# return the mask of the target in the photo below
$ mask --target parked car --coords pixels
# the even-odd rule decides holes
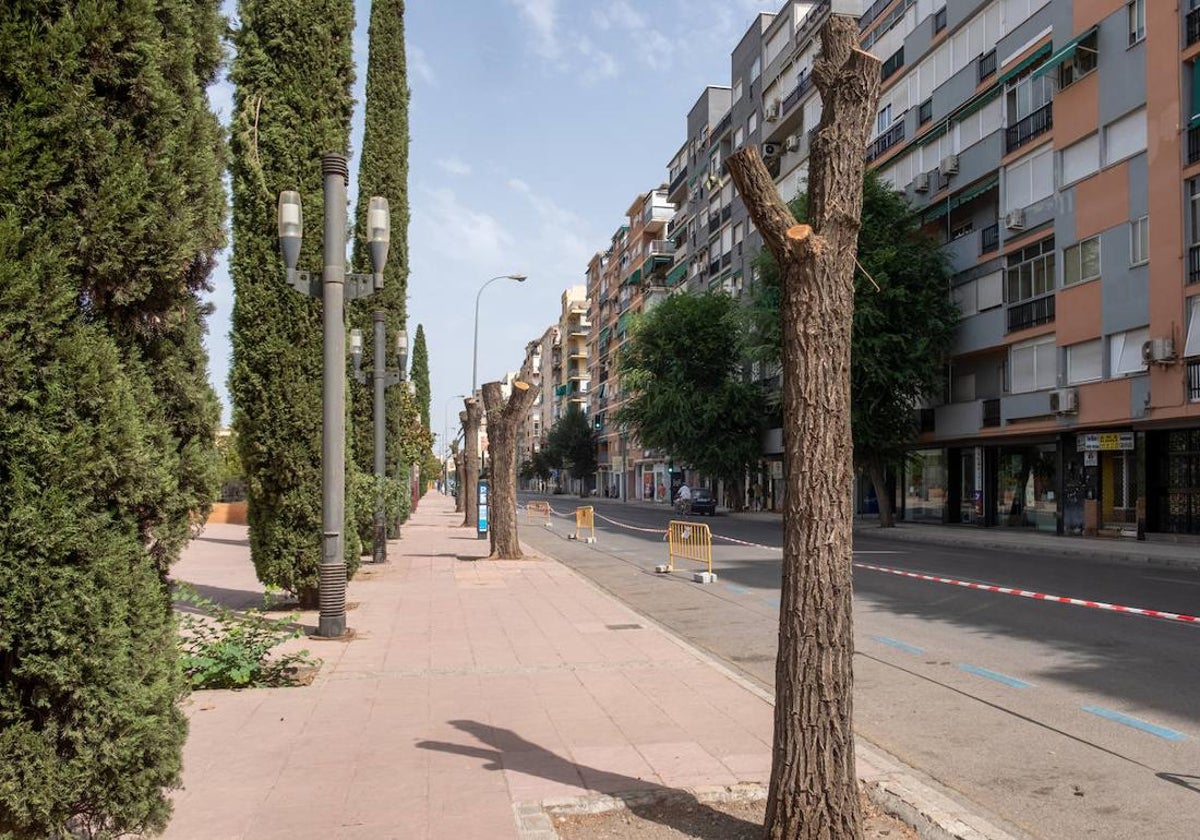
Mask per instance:
[[[710,490],[703,488],[699,488],[692,491],[692,496],[690,508],[692,513],[698,515],[702,514],[715,515],[716,503],[715,498]]]

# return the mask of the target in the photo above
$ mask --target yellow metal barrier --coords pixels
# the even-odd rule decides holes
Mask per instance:
[[[529,523],[538,522],[542,524],[546,527],[550,527],[551,517],[551,508],[548,502],[531,501],[525,505],[526,521]]]
[[[594,508],[591,506],[583,506],[576,509],[576,531],[573,539],[579,540],[582,539],[589,543],[595,543]]]
[[[685,521],[670,521],[668,530],[669,552],[669,561],[665,571],[673,571],[676,558],[704,564],[710,577],[712,573],[712,542],[710,529],[707,524]]]

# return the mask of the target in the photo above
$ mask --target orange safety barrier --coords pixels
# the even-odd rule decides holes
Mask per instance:
[[[591,506],[582,506],[576,508],[576,531],[573,538],[577,540],[582,539],[589,543],[595,543],[594,508]],[[584,537],[584,531],[588,533]]]
[[[704,564],[710,577],[712,573],[712,541],[710,529],[707,524],[674,520],[669,523],[668,537],[669,547],[669,559],[666,571],[673,572],[676,558]]]
[[[550,527],[551,519],[551,509],[548,502],[531,501],[525,505],[526,521],[530,523],[539,522],[546,527]]]

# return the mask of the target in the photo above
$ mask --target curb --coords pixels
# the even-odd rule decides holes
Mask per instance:
[[[917,771],[855,733],[855,752],[861,789],[877,806],[911,826],[922,840],[1027,840],[1027,835],[1015,835],[991,823],[985,818],[920,780]],[[614,796],[606,795],[546,799],[539,803],[513,804],[519,840],[558,840],[548,813],[568,814],[601,813],[628,807],[629,802],[672,801],[677,795],[686,801],[689,796],[702,802],[731,801],[752,801],[757,797],[749,792],[756,789],[763,798],[767,792],[758,784],[745,783],[729,787],[705,787],[681,790],[667,789]],[[615,599],[647,625],[655,628],[676,644],[773,707],[775,696],[760,685],[734,670],[722,660],[629,605],[613,593],[564,562],[521,541],[521,550],[535,557],[557,563],[593,589]]]

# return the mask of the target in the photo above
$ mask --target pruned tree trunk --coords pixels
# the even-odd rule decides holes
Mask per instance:
[[[477,399],[472,396],[464,399],[465,411],[465,418],[463,422],[464,436],[464,451],[462,483],[460,487],[460,494],[463,500],[464,519],[461,526],[476,528],[478,524],[478,512],[476,500],[480,468],[479,435],[482,416],[482,409]]]
[[[852,18],[832,15],[821,30],[822,54],[812,72],[824,111],[810,152],[809,225],[797,225],[752,144],[730,156],[728,166],[751,218],[781,267],[785,495],[783,572],[776,679],[773,759],[766,819],[766,836],[772,840],[860,840],[863,830],[856,782],[852,720],[852,442],[849,406],[853,275],[861,214],[865,148],[880,86],[880,61],[858,48],[858,26]]]
[[[487,417],[490,464],[489,534],[492,559],[519,559],[523,556],[519,544],[516,507],[516,442],[518,427],[530,410],[538,392],[525,381],[526,371],[522,371],[522,377],[513,382],[513,390],[507,402],[503,401],[500,382],[489,382],[482,385],[482,394]]]
[[[887,472],[883,463],[877,458],[872,457],[867,459],[866,464],[867,470],[876,492],[880,523],[880,527],[895,527],[895,522],[894,510],[892,502],[892,496],[887,480]]]
[[[455,443],[451,443],[451,454],[455,464],[455,512],[463,512],[463,468],[464,456]],[[460,412],[460,424],[465,425],[465,412]]]

